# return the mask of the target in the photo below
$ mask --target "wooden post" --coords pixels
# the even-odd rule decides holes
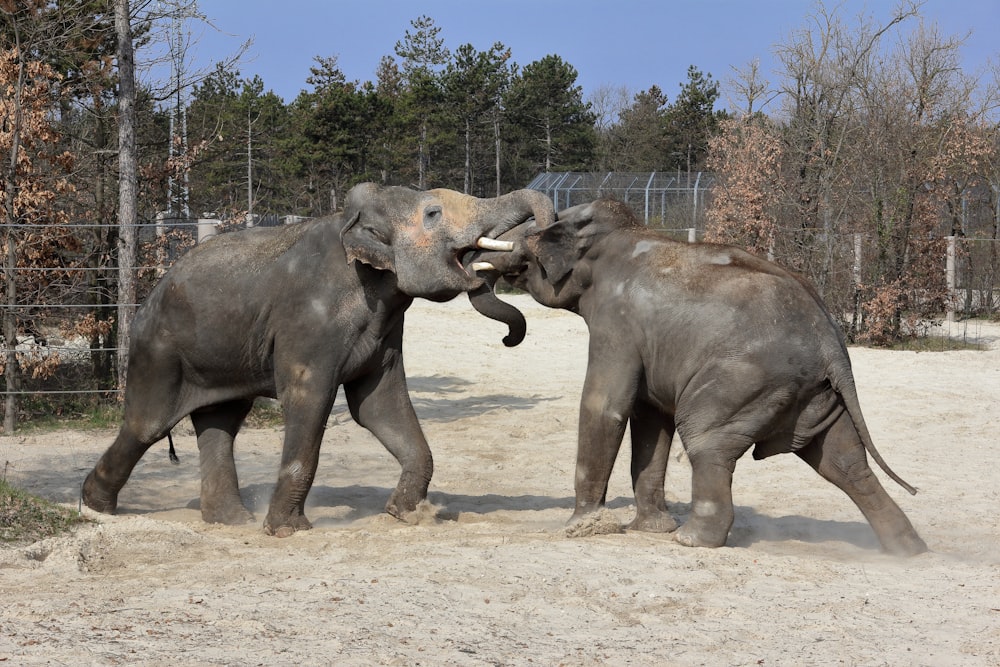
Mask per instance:
[[[946,280],[948,295],[948,307],[946,319],[949,322],[955,322],[955,313],[954,306],[956,298],[955,289],[956,283],[955,276],[956,236],[952,235],[947,237],[946,266]]]
[[[859,233],[854,233],[854,253],[853,276],[854,284],[857,289],[861,284],[861,266],[862,244],[862,235]]]

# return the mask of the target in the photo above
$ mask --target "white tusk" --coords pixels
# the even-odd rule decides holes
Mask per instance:
[[[473,271],[488,271],[495,270],[495,266],[489,262],[473,262],[471,266]]]
[[[514,242],[502,241],[485,237],[480,237],[476,244],[478,248],[496,251],[513,251],[514,247]]]

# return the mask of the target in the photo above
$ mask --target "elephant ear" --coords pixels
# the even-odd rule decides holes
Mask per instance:
[[[545,272],[547,281],[554,285],[560,284],[590,249],[595,241],[603,237],[607,230],[604,225],[595,224],[593,205],[587,204],[574,207],[561,212],[554,223],[529,232],[526,238],[527,246]]]
[[[395,272],[394,258],[390,244],[379,229],[362,221],[362,211],[358,209],[352,210],[351,196],[353,192],[349,194],[344,216],[348,216],[348,221],[340,234],[348,263],[356,261],[369,265],[377,269]]]

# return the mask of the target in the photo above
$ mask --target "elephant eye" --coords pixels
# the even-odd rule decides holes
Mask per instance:
[[[431,205],[424,209],[424,225],[426,229],[431,229],[442,219],[442,207],[439,205]]]
[[[380,243],[384,244],[388,244],[388,240],[382,231],[376,228],[368,226],[364,226],[364,231],[373,238]]]

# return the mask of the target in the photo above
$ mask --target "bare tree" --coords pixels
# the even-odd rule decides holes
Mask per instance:
[[[125,387],[131,324],[136,308],[135,264],[137,237],[137,179],[138,175],[136,151],[135,118],[136,90],[130,7],[128,0],[115,0],[114,6],[119,82],[118,104],[119,108],[118,126],[119,192],[118,220],[119,230],[118,255],[118,345],[117,364],[118,382],[120,389]]]
[[[862,166],[853,177],[853,191],[863,208],[857,217],[867,252],[851,332],[864,339],[882,343],[910,335],[947,308],[948,295],[942,267],[947,235],[956,233],[956,210],[968,189],[978,177],[975,155],[985,147],[970,115],[976,83],[961,72],[959,53],[962,38],[942,36],[935,26],[920,23],[898,41],[898,46],[857,81],[858,115],[858,145],[854,149],[856,163]]]
[[[64,226],[68,216],[58,200],[73,191],[64,176],[72,164],[72,156],[61,150],[54,120],[64,90],[61,75],[42,58],[64,53],[72,12],[63,14],[42,0],[0,5],[0,121],[5,131],[0,134],[0,149],[5,154],[0,170],[0,191],[2,195],[2,246],[4,306],[2,316],[4,390],[4,432],[13,433],[17,420],[17,396],[24,371],[38,376],[50,373],[58,362],[57,356],[40,355],[37,350],[19,351],[18,335],[31,332],[36,338],[41,334],[32,321],[50,286],[66,276],[59,271],[73,262],[66,257],[78,250],[73,237]]]
[[[727,88],[733,92],[728,96],[730,106],[738,116],[748,117],[763,111],[776,94],[770,87],[770,82],[764,78],[760,70],[760,59],[754,59],[743,68],[733,67],[733,75],[728,80]]]
[[[606,132],[618,121],[622,112],[629,107],[633,98],[633,92],[625,85],[602,84],[594,89],[588,96],[586,100],[595,116],[595,127],[599,133]]]
[[[184,98],[182,91],[205,79],[212,70],[186,67],[184,62],[191,37],[181,27],[186,19],[195,19],[211,26],[199,11],[195,0],[174,0],[170,2],[153,2],[149,0],[114,0],[115,30],[117,38],[118,84],[118,151],[119,177],[118,204],[118,284],[117,307],[117,377],[119,389],[125,387],[131,326],[137,307],[136,272],[138,213],[138,160],[136,139],[137,69],[133,26],[140,24],[147,33],[145,43],[149,55],[141,63],[142,70],[148,72],[167,61],[173,66],[169,82],[144,82],[154,99],[174,101],[178,112],[183,112]],[[170,156],[165,172],[182,180],[192,160],[183,120],[179,120],[170,139]],[[236,64],[250,45],[249,40],[217,67],[230,68]],[[164,54],[161,47],[165,44],[170,47]],[[168,200],[176,195],[168,189]],[[186,197],[182,197],[182,208],[186,208]]]
[[[781,63],[782,82],[778,88],[786,124],[787,149],[784,161],[789,171],[787,201],[789,211],[795,212],[787,227],[798,229],[791,238],[799,269],[810,273],[821,294],[825,294],[831,282],[835,252],[833,232],[849,219],[849,208],[852,201],[845,186],[859,168],[854,162],[857,152],[851,150],[860,140],[860,125],[850,122],[857,114],[857,92],[859,81],[868,78],[876,67],[883,39],[893,27],[916,15],[917,7],[910,2],[894,11],[885,23],[877,24],[868,16],[860,16],[854,25],[845,24],[839,7],[831,11],[819,3],[810,18],[812,25],[793,33],[788,43],[777,47],[776,52]]]
[[[945,307],[947,295],[943,267],[945,236],[961,231],[963,207],[972,187],[985,179],[996,148],[984,119],[996,106],[991,88],[962,73],[959,56],[961,37],[943,37],[935,26],[920,22],[918,3],[902,3],[881,23],[863,14],[850,24],[841,17],[841,6],[829,11],[819,3],[808,24],[775,49],[781,63],[776,91],[782,107],[771,130],[760,134],[768,125],[729,125],[713,145],[712,159],[721,183],[710,214],[713,236],[765,252],[768,226],[774,220],[773,251],[779,260],[808,275],[853,337],[881,343],[920,333]],[[753,64],[733,84],[748,116],[769,93]],[[776,164],[781,168],[774,180],[766,178]]]

